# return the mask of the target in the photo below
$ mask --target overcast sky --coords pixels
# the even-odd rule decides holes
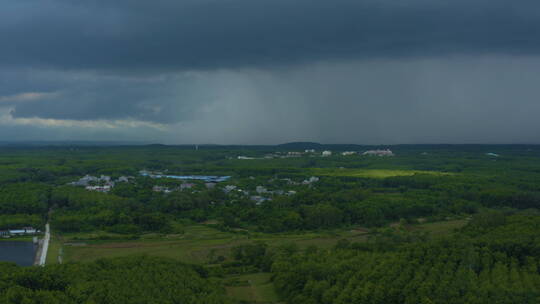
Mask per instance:
[[[2,0],[0,6],[0,140],[92,140],[137,141],[174,144],[203,143],[232,144],[273,144],[294,141],[314,141],[326,143],[388,144],[409,143],[540,143],[540,1],[536,0],[330,0]]]

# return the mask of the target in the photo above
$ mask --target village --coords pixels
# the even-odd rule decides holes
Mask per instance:
[[[168,179],[181,181],[181,183],[174,186],[156,184],[152,186],[152,191],[165,194],[169,194],[175,192],[189,191],[195,193],[206,189],[208,190],[216,188],[218,184],[229,181],[230,176],[190,175],[172,175],[164,172],[156,171],[144,170],[139,171],[139,176],[154,179]],[[306,149],[302,152],[298,151],[276,152],[268,154],[261,158],[251,157],[239,155],[236,158],[240,160],[263,159],[300,157],[332,157],[333,155],[350,156],[360,155],[365,156],[391,157],[396,155],[389,149],[383,149],[369,150],[361,152],[355,151],[343,151],[339,153],[335,153],[329,150],[318,151],[314,149]],[[267,186],[259,185],[250,189],[242,189],[237,185],[231,184],[227,184],[219,188],[225,193],[233,199],[247,198],[259,205],[268,201],[272,201],[273,197],[282,195],[291,196],[296,194],[297,190],[291,189],[279,189],[269,190]],[[118,183],[131,183],[137,179],[133,176],[121,176],[115,179],[106,175],[102,175],[99,177],[87,174],[76,181],[69,183],[69,185],[83,187],[87,190],[105,193],[110,192]],[[288,186],[311,186],[319,181],[319,177],[313,176],[309,178],[301,181],[294,181],[290,179],[283,179]]]
[[[329,157],[334,155],[333,151],[327,150],[321,151],[320,153],[313,149],[306,149],[302,152],[298,151],[278,152],[268,154],[263,157],[253,157],[242,155],[237,156],[237,159],[242,160],[267,159],[300,157],[306,156],[313,157]],[[344,151],[338,154],[344,156],[362,155],[365,156],[378,156],[383,157],[396,156],[390,149],[377,149],[375,150],[368,150],[363,152],[353,151]]]
[[[165,194],[181,191],[190,191],[190,193],[197,193],[204,189],[210,190],[215,188],[218,184],[229,180],[230,176],[199,176],[193,175],[187,176],[167,175],[160,172],[153,172],[142,170],[139,174],[144,177],[149,177],[153,179],[159,179],[164,178],[180,180],[182,183],[174,187],[156,184],[152,187],[152,191]],[[251,189],[243,189],[236,185],[229,183],[219,188],[232,199],[247,198],[259,205],[267,201],[272,201],[272,197],[282,195],[291,196],[297,194],[296,190],[286,189],[288,190],[280,189],[269,190],[268,188],[276,179],[269,179],[266,186],[258,185]],[[67,185],[83,187],[88,191],[93,191],[105,193],[109,192],[119,183],[130,183],[135,182],[135,177],[129,176],[122,176],[116,179],[111,178],[110,176],[102,175],[98,177],[87,174],[76,181],[68,183]],[[320,177],[313,176],[303,180],[295,181],[289,178],[280,179],[289,187],[300,186],[312,186],[320,180]],[[254,177],[249,178],[254,180]]]
[[[99,177],[92,176],[88,174],[81,178],[77,181],[69,183],[67,184],[74,186],[83,186],[87,190],[91,191],[104,192],[108,192],[114,187],[116,183],[123,183],[121,182],[128,183],[135,178],[131,176],[122,176],[115,180],[114,180],[109,176],[102,175],[98,178]]]

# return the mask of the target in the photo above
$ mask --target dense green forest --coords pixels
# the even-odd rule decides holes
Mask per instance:
[[[139,256],[52,265],[41,268],[21,268],[8,263],[0,265],[0,303],[224,303],[237,301],[226,296],[224,288],[232,283],[230,277],[256,273],[271,273],[271,283],[284,303],[540,303],[540,150],[538,146],[506,145],[408,145],[391,147],[395,157],[381,157],[358,154],[343,156],[340,151],[362,151],[379,148],[349,145],[316,146],[321,150],[333,150],[333,156],[323,157],[318,153],[288,154],[309,148],[301,143],[279,146],[204,146],[197,150],[190,146],[85,147],[77,146],[39,147],[3,147],[0,151],[0,230],[31,226],[42,230],[48,221],[59,240],[67,236],[81,246],[101,244],[112,238],[121,242],[152,237],[152,242],[168,242],[170,238],[190,237],[184,232],[194,225],[203,225],[236,240],[244,238],[241,245],[215,245],[205,262],[193,266],[173,259]],[[300,247],[286,241],[289,235],[337,233],[335,231],[361,231],[366,235],[363,241],[344,238],[334,245]],[[419,232],[422,223],[437,223],[458,219],[465,226],[440,237]],[[119,180],[105,194],[73,183],[88,175]],[[209,184],[203,181],[143,176],[141,170],[171,175],[202,175],[231,176],[227,181]],[[251,242],[250,237],[284,239],[271,244],[262,241]],[[97,178],[89,186],[102,184]]]
[[[537,151],[528,146],[398,146],[394,148],[395,157],[344,156],[322,157],[276,157],[269,159],[237,160],[236,155],[259,157],[275,152],[276,147],[255,147],[250,150],[241,147],[217,148],[195,151],[188,147],[149,146],[145,147],[90,147],[17,149],[13,148],[5,149],[0,155],[0,170],[3,181],[0,187],[0,229],[24,224],[41,226],[47,210],[54,209],[51,220],[58,229],[67,232],[103,230],[130,234],[148,231],[170,232],[178,221],[187,220],[199,222],[211,219],[219,220],[224,228],[244,228],[267,232],[277,232],[320,229],[357,225],[368,226],[380,226],[402,219],[413,221],[419,218],[437,219],[476,213],[479,209],[507,207],[516,209],[537,208],[540,204],[540,164]],[[177,191],[166,195],[151,191],[154,185],[178,185],[178,181],[165,179],[159,180],[139,176],[138,171],[143,169],[166,171],[175,174],[200,174],[229,175],[234,178],[215,189],[206,189],[200,182],[195,191]],[[87,174],[117,176],[126,175],[135,177],[134,182],[117,185],[109,194],[98,193],[66,185]],[[295,195],[268,195],[269,200],[257,205],[248,195],[225,194],[221,189],[227,185],[234,185],[253,194],[256,186],[263,186],[270,190],[294,191]],[[301,181],[315,175],[321,178],[316,184],[302,185]],[[384,178],[373,178],[368,174],[378,174],[377,170],[389,175]],[[496,157],[486,155],[486,151],[495,151],[501,155]],[[366,171],[367,175],[354,175]],[[300,185],[290,186],[291,181]]]
[[[487,214],[473,220],[469,225],[449,238],[427,241],[400,242],[395,239],[383,239],[368,245],[343,243],[330,251],[308,251],[277,257],[272,266],[276,288],[288,303],[538,303],[540,299],[540,220],[539,216],[505,216],[501,214]]]
[[[75,303],[192,303],[208,304],[231,303],[225,298],[223,288],[208,279],[207,271],[200,267],[186,265],[170,260],[145,257],[100,260],[93,263],[75,263],[37,268],[22,268],[6,263],[0,263],[0,303],[56,303],[60,304]]]
[[[248,243],[232,248],[232,261],[216,261],[206,266],[192,266],[163,258],[133,257],[99,260],[89,263],[72,263],[35,268],[21,268],[8,263],[0,264],[0,303],[238,303],[224,296],[223,286],[229,284],[224,278],[231,274],[270,271],[276,291],[286,303],[511,303],[539,303],[540,295],[540,216],[536,212],[492,211],[475,215],[468,225],[446,237],[434,238],[397,228],[374,233],[368,242],[357,243],[342,239],[333,248],[325,249],[314,246],[301,250],[293,243],[284,244],[276,248],[270,248],[263,242]]]

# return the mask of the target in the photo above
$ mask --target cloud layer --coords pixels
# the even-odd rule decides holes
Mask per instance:
[[[356,59],[474,53],[536,53],[540,45],[540,38],[537,34],[540,29],[540,2],[533,0],[524,0],[517,3],[504,0],[414,0],[404,1],[382,0],[271,0],[206,0],[108,1],[32,0],[28,1],[6,0],[0,12],[0,35],[6,43],[0,50],[0,57],[4,64],[80,69],[139,69],[160,70],[233,68],[251,66],[272,66],[326,60]]]
[[[420,0],[402,1],[380,0],[186,0],[130,1],[6,0],[0,11],[0,36],[4,41],[0,54],[0,139],[42,137],[53,139],[131,139],[172,143],[276,143],[295,140],[364,143],[469,143],[540,142],[535,130],[540,129],[535,113],[540,113],[538,79],[540,68],[540,2],[529,0],[514,2],[499,0]]]

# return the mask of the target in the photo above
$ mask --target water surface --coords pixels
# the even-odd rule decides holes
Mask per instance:
[[[35,245],[31,242],[21,241],[0,241],[0,262],[14,262],[21,266],[29,266],[33,265],[35,254],[37,249],[37,245]]]

